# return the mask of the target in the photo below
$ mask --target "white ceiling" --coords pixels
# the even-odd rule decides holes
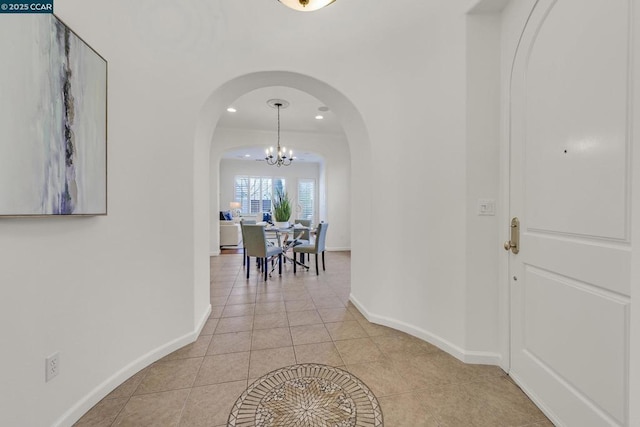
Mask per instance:
[[[339,135],[343,133],[342,127],[332,111],[320,111],[319,108],[326,106],[316,98],[304,92],[292,88],[279,86],[261,88],[247,93],[239,98],[229,106],[237,109],[235,113],[225,112],[218,122],[218,127],[232,129],[242,129],[277,132],[277,110],[266,104],[269,99],[282,99],[288,101],[290,105],[286,108],[280,110],[280,121],[281,135],[285,132],[303,132]],[[223,158],[227,158],[251,160],[263,159],[267,145],[276,145],[277,138],[263,146],[246,148],[224,152]],[[296,160],[300,162],[320,162],[320,157],[311,152],[296,152],[295,146],[288,146],[285,141],[281,140],[282,145],[288,149],[293,149]],[[314,117],[321,114],[324,118],[320,121]]]

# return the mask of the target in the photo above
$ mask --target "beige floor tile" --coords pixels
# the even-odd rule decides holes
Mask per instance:
[[[368,337],[368,335],[365,331],[360,325],[357,321],[344,321],[346,322],[324,323],[327,329],[333,340],[342,340],[359,338]]]
[[[282,348],[270,349],[252,351],[250,357],[249,378],[252,379],[258,378],[276,369],[283,367],[292,365],[296,363],[293,347],[286,347]]]
[[[444,352],[440,352],[430,359],[436,371],[444,375],[448,378],[450,383],[460,383],[474,381],[486,376],[506,376],[505,372],[500,367],[487,365],[471,364],[467,364]]]
[[[242,285],[242,286],[233,287],[230,292],[229,296],[251,295],[255,296],[257,293],[257,287],[253,286]]]
[[[200,427],[223,426],[227,425],[228,416],[235,402],[245,389],[247,385],[247,381],[240,381],[194,388],[193,389],[187,400],[179,427]]]
[[[298,345],[332,341],[332,340],[327,330],[323,324],[317,324],[315,325],[296,326],[290,328],[293,344]]]
[[[417,338],[401,332],[400,332],[379,336],[370,337],[378,346],[384,354],[402,358],[417,353],[430,353],[442,351],[435,346]]]
[[[313,298],[313,302],[317,309],[328,308],[345,308],[344,304],[338,297],[332,296],[334,297],[329,297]]]
[[[116,388],[109,394],[104,398],[106,399],[123,398],[132,396],[136,390],[139,386],[146,374],[148,373],[149,367],[147,367],[132,376]]]
[[[282,301],[276,301],[274,302],[260,302],[256,303],[255,312],[256,315],[270,314],[279,313],[286,313],[285,303]]]
[[[284,303],[284,299],[281,291],[272,292],[258,292],[256,296],[256,304],[275,303]]]
[[[201,337],[203,335],[212,335],[214,332],[216,328],[219,321],[217,318],[209,318],[206,322],[202,329],[200,333]]]
[[[287,314],[290,327],[297,326],[317,324],[323,324],[322,320],[316,310],[308,310],[302,311],[288,312]]]
[[[174,426],[178,424],[184,406],[191,389],[182,389],[142,395],[132,397],[120,413],[113,425],[118,427],[165,426]]]
[[[288,290],[283,293],[283,295],[285,302],[294,301],[307,301],[311,300],[311,296],[310,295],[306,289],[302,289],[300,290]]]
[[[328,288],[324,285],[318,284],[317,286],[311,285],[307,285],[307,290],[314,301],[318,299],[324,298],[337,297],[336,293],[331,289]],[[343,303],[342,306],[346,308]]]
[[[235,332],[223,334],[217,334],[213,335],[209,346],[206,355],[211,355],[233,353],[238,352],[249,351],[251,347],[251,331],[245,331],[243,332]]]
[[[324,323],[331,323],[338,322],[351,321],[356,320],[354,316],[344,307],[340,308],[320,308],[317,310]]]
[[[555,426],[550,420],[546,419],[544,420],[539,422],[535,422],[530,424],[525,424],[527,425],[522,427],[526,427],[555,427]]]
[[[253,316],[242,316],[238,317],[234,317],[222,318],[219,321],[215,331],[216,334],[235,332],[250,331],[253,327]]]
[[[474,426],[521,426],[545,420],[544,416],[540,411],[522,392],[519,388],[503,377],[488,377],[479,381],[470,383],[448,385],[437,390],[421,391],[418,395],[428,409],[434,414],[440,425],[445,427],[465,425]]]
[[[334,366],[343,366],[344,363],[333,342],[323,342],[319,343],[314,343],[294,346],[294,349],[297,363],[316,363]]]
[[[230,295],[226,303],[227,306],[234,305],[255,304],[256,298],[255,293],[246,293],[248,294],[234,295]]]
[[[245,304],[229,305],[227,304],[224,309],[221,318],[233,317],[248,316],[253,316],[255,309],[255,304]]]
[[[99,402],[92,408],[77,422],[72,426],[77,427],[110,427],[126,404],[129,399],[127,398],[118,398],[116,399],[106,399]]]
[[[227,297],[231,294],[232,287],[223,287],[211,286],[210,289],[210,297]]]
[[[151,366],[134,394],[136,395],[187,388],[192,386],[199,369],[202,363],[203,358],[190,358],[156,363]]]
[[[214,296],[210,297],[210,302],[212,306],[224,306],[226,303],[228,297],[226,296]]]
[[[292,340],[289,328],[274,328],[270,329],[254,330],[252,338],[252,350],[259,350],[271,348],[286,347],[292,346]]]
[[[287,327],[289,326],[287,315],[285,312],[276,312],[278,313],[260,314],[256,314],[254,318],[254,330]]]
[[[379,397],[378,400],[382,409],[385,425],[392,427],[440,427],[434,416],[426,409],[421,401],[412,393],[407,393],[391,396]]]
[[[289,312],[304,311],[315,310],[315,306],[312,299],[308,298],[309,299],[299,300],[285,301],[286,311]]]
[[[357,364],[347,364],[347,369],[364,382],[373,392],[378,397],[393,395],[413,391],[412,386],[402,374],[400,370],[396,368],[390,359],[382,358],[376,361]]]
[[[219,318],[220,318],[224,309],[224,306],[212,306],[210,317],[210,319]]]
[[[358,320],[359,323],[367,333],[369,337],[380,336],[385,336],[397,334],[397,331],[391,328],[382,325],[378,325],[370,322],[366,320]]]
[[[371,338],[362,338],[358,339],[346,340],[340,341],[336,341],[335,344],[342,358],[346,364],[354,364],[375,361],[381,359],[383,355]]]
[[[206,353],[212,338],[212,335],[208,335],[200,335],[195,342],[187,345],[171,353],[163,358],[162,361],[174,360],[181,359],[197,357],[203,357]]]
[[[368,322],[350,301],[350,257],[348,252],[327,252],[329,270],[316,276],[315,271],[293,274],[290,263],[285,265],[283,276],[275,275],[265,283],[251,264],[251,279],[246,281],[241,254],[211,257],[211,315],[197,341],[176,351],[134,375],[114,390],[77,423],[78,427],[100,426],[120,425],[137,426],[226,427],[228,414],[233,404],[249,383],[273,370],[298,363],[321,363],[350,370],[378,394],[387,427],[484,426],[553,427],[550,423],[503,371],[496,367],[464,364],[434,346],[402,332]],[[256,347],[282,345],[286,347],[251,350],[253,334]]]
[[[204,357],[202,364],[195,381],[194,386],[200,386],[228,382],[244,380],[248,379],[249,358],[250,352],[243,352],[239,353],[231,353]]]
[[[437,357],[437,354],[419,353],[400,358],[388,358],[393,364],[395,368],[406,380],[407,385],[413,390],[438,388],[451,383],[455,382],[455,372],[440,369],[433,363],[433,359]]]
[[[356,318],[356,320],[361,321],[361,320],[365,321],[367,320],[363,314],[350,302],[347,303],[347,308]]]

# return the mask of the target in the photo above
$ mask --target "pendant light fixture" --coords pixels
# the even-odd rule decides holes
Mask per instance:
[[[314,11],[322,8],[334,2],[336,0],[278,0],[279,2],[292,9],[299,11]]]
[[[289,104],[287,101],[280,99],[271,99],[266,102],[271,107],[277,109],[277,147],[275,152],[273,146],[265,150],[266,155],[265,160],[269,165],[275,165],[279,167],[283,166],[287,166],[291,164],[293,160],[293,155],[292,150],[289,151],[289,155],[287,157],[286,148],[280,146],[280,109],[288,108]]]

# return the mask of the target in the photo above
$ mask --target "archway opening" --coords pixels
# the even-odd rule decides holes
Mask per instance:
[[[229,105],[244,94],[260,88],[274,86],[285,86],[302,91],[318,99],[335,113],[341,123],[350,152],[358,154],[350,156],[350,219],[351,279],[351,293],[357,295],[359,302],[363,305],[367,305],[366,285],[369,279],[369,264],[371,249],[371,220],[372,190],[370,186],[372,163],[369,139],[365,124],[356,106],[343,94],[331,86],[315,78],[297,73],[282,71],[267,71],[248,74],[234,78],[213,91],[204,104],[197,123],[194,151],[194,300],[195,314],[206,311],[209,301],[209,264],[211,227],[210,212],[219,210],[219,201],[209,195],[213,192],[219,192],[219,188],[211,188],[210,178],[217,175],[215,170],[212,174],[211,159],[219,148],[214,139],[217,124]]]
[[[232,215],[235,222],[242,218],[252,219],[272,209],[271,203],[277,189],[284,189],[292,200],[294,208],[290,220],[301,219],[310,220],[313,225],[321,222],[330,222],[332,230],[327,237],[327,250],[350,250],[350,171],[351,165],[349,147],[340,122],[331,109],[316,98],[301,90],[280,86],[274,87],[270,86],[253,90],[236,99],[224,113],[218,123],[212,139],[210,172],[211,222],[211,255],[217,255],[222,247],[234,246],[234,233],[229,233],[228,222],[221,223],[225,228],[214,226],[221,213]],[[294,159],[288,166],[277,167],[265,161],[265,149],[280,143]],[[287,104],[279,116],[269,102],[275,98]],[[223,230],[228,238],[218,239]],[[230,210],[232,205],[237,205],[237,211]]]

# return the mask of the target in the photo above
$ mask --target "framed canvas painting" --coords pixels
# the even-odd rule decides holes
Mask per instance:
[[[0,27],[0,160],[0,216],[107,215],[107,62],[53,14],[39,15],[15,15],[3,17]]]

